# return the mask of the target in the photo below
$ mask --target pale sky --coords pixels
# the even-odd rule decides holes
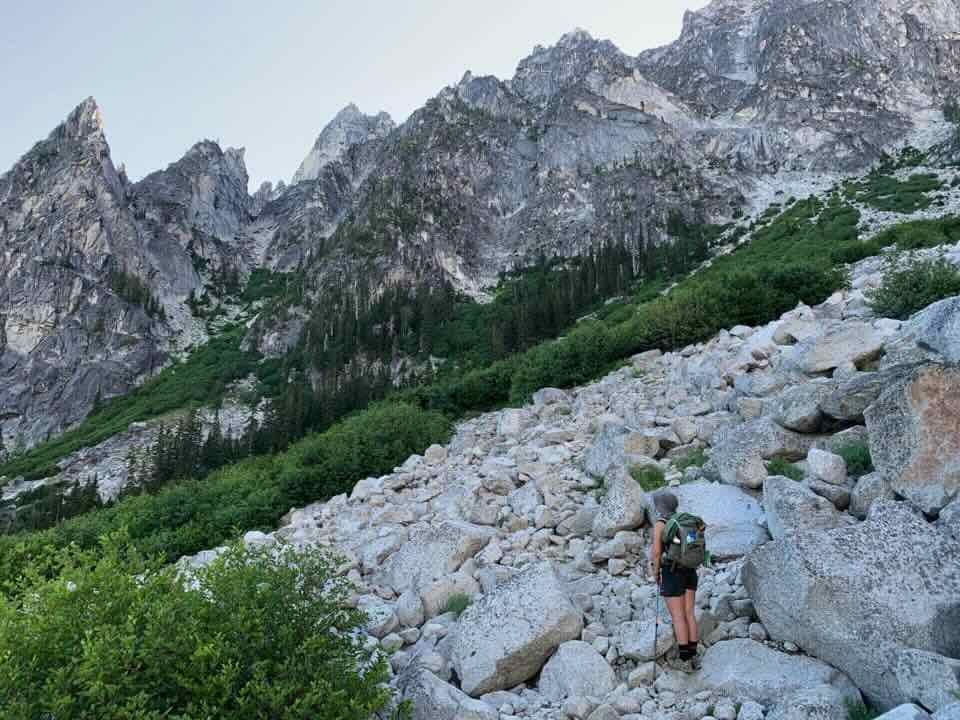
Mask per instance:
[[[708,0],[273,0],[164,0],[159,2],[115,0],[0,0],[0,95],[4,109],[0,148],[0,175],[38,140],[45,137],[82,99],[93,94],[102,110],[115,164],[125,163],[130,177],[135,180],[178,159],[194,142],[207,137],[227,146],[245,147],[252,190],[263,180],[289,180],[324,125],[346,104],[354,101],[366,114],[386,110],[399,122],[445,86],[458,82],[465,70],[507,78],[536,44],[551,45],[564,33],[580,26],[598,38],[608,38],[629,54],[670,42],[678,36],[684,11],[704,6]]]

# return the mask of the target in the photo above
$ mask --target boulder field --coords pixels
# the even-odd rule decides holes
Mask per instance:
[[[317,545],[336,552],[368,618],[368,641],[387,652],[397,693],[412,701],[415,720],[513,719],[846,720],[849,703],[867,702],[891,720],[956,720],[960,687],[960,376],[959,301],[948,299],[904,322],[872,317],[862,291],[878,283],[880,263],[866,260],[853,268],[853,286],[816,307],[800,306],[764,328],[738,327],[676,353],[645,352],[597,382],[573,390],[543,389],[526,405],[462,421],[449,445],[432,447],[384,476],[362,480],[350,494],[292,511],[274,534],[248,533],[247,543]],[[671,622],[647,568],[652,500],[636,480],[641,471],[676,491],[681,507],[704,517],[715,564],[701,570],[695,610],[701,626],[701,668],[688,674],[670,668],[676,649]],[[203,564],[216,554],[210,551],[182,561]]]

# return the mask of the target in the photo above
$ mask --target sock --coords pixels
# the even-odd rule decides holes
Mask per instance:
[[[681,661],[686,661],[692,659],[695,655],[696,649],[691,650],[690,644],[683,644],[679,646],[679,657]]]

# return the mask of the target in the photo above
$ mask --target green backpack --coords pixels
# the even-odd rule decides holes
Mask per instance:
[[[667,520],[662,535],[665,561],[676,567],[695,569],[701,566],[710,564],[710,556],[707,550],[705,537],[706,525],[700,517],[687,513],[676,513]]]

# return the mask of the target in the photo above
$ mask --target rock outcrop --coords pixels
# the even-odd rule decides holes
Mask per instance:
[[[761,620],[774,639],[793,642],[808,652],[846,672],[871,701],[887,707],[915,698],[922,692],[922,676],[911,672],[920,662],[929,663],[926,669],[948,668],[960,654],[960,567],[955,561],[960,548],[956,540],[927,523],[920,514],[903,503],[876,502],[865,522],[853,526],[783,537],[751,553],[745,567],[745,583]]]
[[[578,638],[582,629],[582,616],[568,600],[550,564],[538,564],[531,567],[500,586],[467,609],[461,617],[453,633],[450,647],[451,659],[465,693],[475,697],[489,692],[511,688],[535,675],[552,652],[562,644]]]
[[[925,512],[935,515],[960,494],[960,435],[957,431],[957,409],[960,405],[960,369],[928,365],[891,384],[865,412],[870,441],[871,455],[878,470],[894,491],[907,498]]]

